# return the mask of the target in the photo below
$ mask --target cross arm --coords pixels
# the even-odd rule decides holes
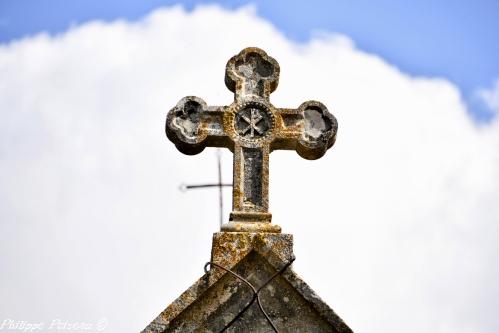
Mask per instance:
[[[321,158],[325,153],[335,142],[338,125],[336,118],[327,110],[324,104],[316,101],[307,101],[302,104],[296,109],[280,108],[276,110],[276,133],[270,147],[271,151],[281,149],[292,150],[296,150],[301,157],[311,160]]]
[[[224,147],[232,149],[233,144],[231,140],[224,130],[223,121],[223,115],[226,107],[222,106],[208,106],[205,101],[198,97],[194,96],[188,96],[181,99],[174,108],[169,111],[166,118],[165,131],[168,138],[174,143],[178,150],[185,154],[190,155],[198,154],[207,147]]]

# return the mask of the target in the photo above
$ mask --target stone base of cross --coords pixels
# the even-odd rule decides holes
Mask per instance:
[[[281,227],[271,223],[271,214],[268,210],[269,206],[268,194],[269,176],[269,155],[272,151],[281,149],[296,150],[299,155],[307,159],[319,159],[334,144],[338,126],[335,118],[322,103],[315,101],[304,102],[297,108],[277,108],[270,103],[269,96],[277,88],[280,70],[278,62],[259,48],[251,47],[243,50],[227,62],[225,76],[225,84],[234,94],[234,101],[229,106],[209,106],[200,98],[193,96],[184,97],[169,111],[166,121],[166,135],[183,154],[193,155],[199,153],[207,147],[225,147],[234,153],[233,172],[233,204],[229,222],[222,225],[222,231],[245,232],[281,232]]]

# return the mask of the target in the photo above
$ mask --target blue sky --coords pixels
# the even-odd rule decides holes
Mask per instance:
[[[318,31],[338,32],[350,36],[360,49],[377,54],[404,71],[417,76],[438,76],[447,78],[459,86],[475,118],[481,120],[488,120],[493,115],[475,95],[477,89],[490,88],[499,74],[499,0],[457,1],[442,0],[438,1],[423,0],[410,2],[381,0],[329,1],[312,0],[308,1],[216,1],[190,0],[186,1],[152,0],[139,1],[121,0],[100,1],[76,0],[71,1],[59,0],[0,0],[0,42],[4,43],[43,31],[53,34],[66,30],[72,25],[96,19],[105,20],[126,19],[135,21],[155,8],[181,3],[189,10],[202,3],[218,3],[227,8],[235,8],[248,3],[256,4],[258,14],[270,21],[289,38],[298,41],[306,41]]]

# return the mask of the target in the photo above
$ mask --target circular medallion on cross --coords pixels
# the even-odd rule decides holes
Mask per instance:
[[[251,104],[243,107],[236,114],[234,120],[234,128],[237,134],[246,139],[257,139],[265,136],[272,127],[272,118],[269,110],[261,104]]]

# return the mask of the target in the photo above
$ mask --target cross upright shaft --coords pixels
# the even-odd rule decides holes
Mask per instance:
[[[318,159],[334,144],[337,130],[337,121],[322,103],[315,101],[304,102],[297,109],[277,108],[270,103],[269,96],[277,88],[280,69],[278,63],[259,48],[250,47],[243,50],[237,55],[231,58],[226,65],[225,84],[234,94],[234,102],[228,106],[209,106],[200,98],[193,96],[184,97],[167,115],[166,126],[166,133],[168,137],[182,153],[190,155],[199,153],[206,147],[227,147],[234,153],[233,176],[233,207],[229,222],[221,226],[223,231],[247,231],[280,232],[280,227],[271,223],[271,215],[268,210],[269,153],[279,149],[296,150],[299,155],[307,159]]]

